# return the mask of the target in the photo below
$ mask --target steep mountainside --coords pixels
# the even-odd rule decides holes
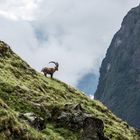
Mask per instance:
[[[79,91],[68,85],[55,79],[46,78],[44,75],[37,72],[33,69],[10,49],[4,42],[0,41],[0,140],[109,140],[139,140],[140,137],[136,131],[125,122],[118,118],[110,111],[98,101],[92,100],[85,95]]]
[[[121,118],[127,121],[131,125],[135,127],[140,129],[140,110],[139,112],[140,106],[140,6],[137,7],[132,9],[123,20],[121,28],[115,35],[108,50],[105,58],[102,63],[100,70],[100,75],[99,84],[97,90],[95,94],[95,98],[101,101],[110,109]]]

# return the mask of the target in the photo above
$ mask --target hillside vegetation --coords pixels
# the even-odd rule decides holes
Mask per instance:
[[[0,106],[0,140],[65,140],[86,140],[86,135],[92,135],[92,130],[96,137],[88,136],[91,138],[87,140],[98,140],[104,137],[104,139],[117,140],[139,140],[140,138],[135,130],[132,128],[125,122],[118,118],[102,104],[98,101],[92,100],[85,95],[81,92],[66,84],[56,79],[51,79],[46,77],[42,74],[37,72],[33,69],[24,61],[17,55],[12,51],[8,45],[1,41],[0,42]],[[102,127],[98,129],[98,130],[92,128],[90,134],[87,129],[83,126],[85,122],[87,117],[89,122],[94,122],[95,128],[97,125]],[[102,128],[104,129],[102,135]],[[33,122],[34,118],[36,120]],[[104,125],[103,128],[102,121]],[[99,132],[101,132],[99,137]]]

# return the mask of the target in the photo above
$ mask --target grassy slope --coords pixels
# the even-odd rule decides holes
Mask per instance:
[[[136,133],[134,129],[129,127],[126,122],[124,122],[111,113],[108,109],[99,102],[94,100],[92,100],[82,93],[66,84],[55,79],[46,78],[42,74],[38,73],[34,70],[26,63],[14,53],[10,49],[4,56],[0,58],[0,99],[1,97],[0,104],[0,122],[5,121],[4,123],[0,123],[0,139],[4,140],[8,139],[9,140],[8,136],[14,131],[10,130],[12,129],[19,132],[18,138],[25,139],[35,139],[40,140],[44,139],[55,140],[78,140],[80,135],[78,132],[76,133],[64,128],[56,128],[55,124],[48,122],[45,130],[38,132],[29,126],[24,122],[18,119],[17,115],[22,112],[24,113],[29,112],[33,112],[43,117],[47,114],[42,110],[50,110],[55,107],[63,108],[64,105],[68,103],[81,103],[82,107],[89,113],[90,113],[94,116],[103,120],[105,127],[104,132],[107,137],[113,140],[136,140],[140,139]],[[4,47],[5,44],[0,43],[0,47]],[[13,139],[16,139],[17,136],[13,135]],[[9,124],[9,118],[13,122]],[[6,125],[10,125],[4,129],[3,129]],[[35,104],[40,106],[38,108]],[[31,134],[35,133],[35,135]]]

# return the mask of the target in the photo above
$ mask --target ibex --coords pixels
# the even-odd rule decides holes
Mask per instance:
[[[54,63],[56,65],[54,66],[56,67],[52,68],[45,67],[40,71],[43,72],[46,77],[48,73],[51,77],[52,79],[53,77],[53,75],[55,71],[58,71],[59,64],[56,62],[52,61],[48,63]]]

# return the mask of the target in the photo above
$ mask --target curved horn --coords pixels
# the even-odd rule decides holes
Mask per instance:
[[[58,67],[59,66],[58,62],[51,61],[48,63],[53,63]]]
[[[52,61],[48,62],[51,63],[57,64],[55,63],[57,62]]]

